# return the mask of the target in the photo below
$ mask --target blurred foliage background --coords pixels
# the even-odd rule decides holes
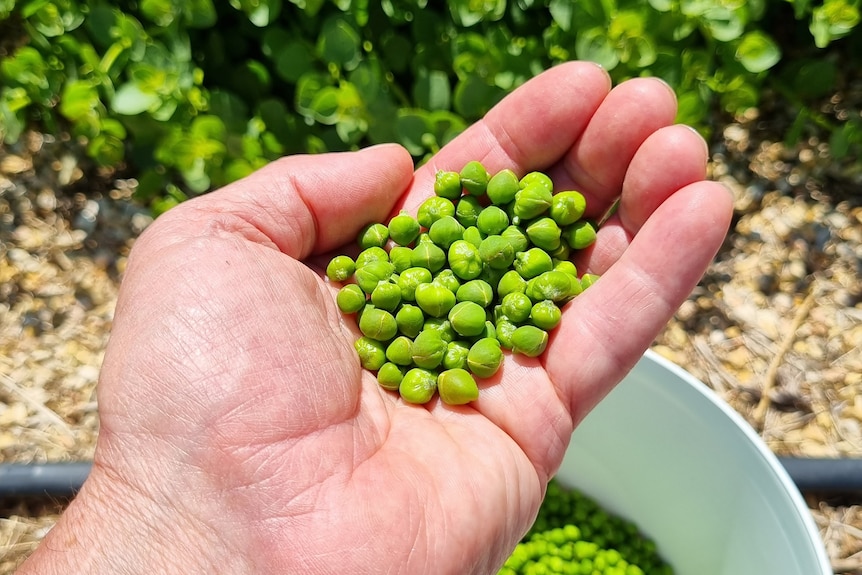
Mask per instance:
[[[617,82],[636,76],[659,76],[674,86],[680,102],[678,121],[693,125],[708,137],[719,116],[739,114],[757,105],[766,91],[781,96],[797,117],[785,136],[788,143],[800,138],[811,122],[828,131],[833,158],[840,159],[862,151],[862,120],[857,117],[838,124],[820,114],[813,102],[831,93],[842,67],[862,64],[859,0],[451,0],[446,3],[423,0],[144,0],[138,1],[0,0],[0,138],[12,143],[30,126],[53,134],[64,131],[85,142],[88,155],[101,166],[127,169],[139,181],[136,197],[158,214],[189,197],[228,183],[285,154],[345,150],[383,142],[400,142],[421,162],[483,114],[510,91],[547,67],[575,58],[600,62]]]

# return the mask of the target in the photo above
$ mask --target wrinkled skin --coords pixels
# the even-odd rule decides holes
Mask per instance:
[[[707,151],[703,140],[689,128],[672,124],[677,104],[668,86],[656,80],[636,78],[612,89],[606,72],[588,63],[569,63],[549,70],[517,90],[415,173],[410,156],[400,146],[384,145],[353,153],[287,157],[224,189],[187,202],[158,218],[136,243],[125,275],[99,385],[101,429],[92,473],[83,490],[20,573],[365,573],[432,574],[494,573],[533,520],[548,480],[558,467],[575,426],[627,373],[698,281],[726,235],[732,199],[720,184],[704,181]],[[575,259],[579,271],[603,274],[600,281],[569,304],[542,357],[508,356],[498,374],[482,384],[479,400],[465,406],[409,405],[378,386],[373,374],[361,370],[351,344],[357,334],[353,318],[344,318],[335,305],[336,286],[324,280],[323,265],[371,221],[386,221],[402,208],[412,212],[432,191],[437,169],[458,170],[469,160],[480,160],[492,174],[504,168],[547,171],[559,189],[578,189],[586,195],[589,216],[599,216],[619,197],[619,209],[599,232],[596,244]]]

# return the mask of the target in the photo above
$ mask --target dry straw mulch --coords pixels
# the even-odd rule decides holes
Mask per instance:
[[[857,161],[834,161],[821,134],[808,134],[803,142],[789,147],[780,142],[792,117],[786,110],[765,110],[718,125],[712,141],[711,177],[727,183],[736,196],[736,217],[727,241],[705,277],[653,345],[654,349],[704,381],[749,421],[778,455],[862,457],[862,288],[858,279],[862,261],[862,167]],[[0,462],[40,462],[90,459],[98,429],[95,387],[111,323],[118,285],[130,247],[151,218],[129,201],[136,182],[94,172],[84,165],[79,145],[31,133],[18,144],[0,148]],[[0,575],[11,573],[53,524],[65,503],[27,499],[0,502]],[[857,501],[830,501],[807,498],[837,573],[862,573],[862,510]],[[837,119],[861,112],[862,85],[846,85],[822,106],[825,114]]]

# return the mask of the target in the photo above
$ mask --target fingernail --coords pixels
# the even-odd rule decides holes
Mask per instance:
[[[673,96],[675,102],[678,101],[677,95],[674,89],[667,81],[660,77],[654,75],[653,79],[658,81],[664,85]]]

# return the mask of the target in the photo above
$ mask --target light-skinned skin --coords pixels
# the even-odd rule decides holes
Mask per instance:
[[[532,522],[548,481],[559,465],[575,425],[623,378],[697,283],[725,237],[731,216],[731,197],[720,184],[704,181],[708,149],[694,130],[672,125],[677,104],[670,88],[655,79],[635,79],[612,88],[607,73],[592,64],[576,62],[555,67],[522,86],[416,172],[407,151],[391,144],[353,153],[287,157],[224,189],[184,203],[157,219],[137,242],[129,259],[99,383],[100,432],[93,470],[79,495],[18,574],[131,573],[291,573],[494,574]],[[509,356],[469,406],[409,405],[378,386],[374,374],[361,370],[352,343],[357,334],[354,318],[342,315],[334,303],[337,286],[324,280],[325,263],[371,221],[386,221],[403,208],[412,213],[432,191],[436,170],[458,170],[471,159],[481,161],[491,174],[507,167],[522,175],[532,170],[546,171],[560,189],[578,189],[586,195],[589,217],[600,215],[621,195],[620,209],[599,232],[596,244],[574,260],[579,271],[602,274],[600,281],[569,304],[542,357]]]

